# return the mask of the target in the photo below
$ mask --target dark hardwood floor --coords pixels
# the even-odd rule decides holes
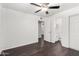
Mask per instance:
[[[41,48],[39,45],[41,44],[37,43],[32,44],[19,47],[11,49],[5,50],[2,52],[2,57],[3,55],[8,56],[79,56],[79,51],[74,50],[69,48],[66,48],[62,46],[61,45],[60,43],[54,44],[55,43],[46,42],[45,40],[44,47]],[[58,44],[58,45],[57,46],[57,44]]]

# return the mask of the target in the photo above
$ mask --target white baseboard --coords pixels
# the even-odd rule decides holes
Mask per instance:
[[[32,44],[37,42],[39,41],[32,41],[34,42],[30,42],[26,44],[24,43],[25,44],[20,44],[9,47],[5,47],[3,50],[13,49],[14,48],[27,45]]]

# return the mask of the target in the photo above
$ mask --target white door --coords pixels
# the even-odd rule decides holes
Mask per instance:
[[[75,16],[70,16],[70,48],[72,48],[78,50],[79,50],[79,15],[73,15]]]

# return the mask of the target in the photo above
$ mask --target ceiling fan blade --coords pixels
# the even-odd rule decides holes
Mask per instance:
[[[49,3],[45,3],[45,5],[49,5]]]
[[[57,9],[61,7],[59,6],[51,6],[47,8],[51,9]]]
[[[48,10],[47,12],[46,10],[46,14],[49,14]]]
[[[42,10],[40,9],[35,12],[36,13],[40,11]]]
[[[29,3],[32,5],[36,6],[41,7],[40,5],[33,3]]]
[[[49,3],[48,3],[42,3],[40,4],[49,5]]]

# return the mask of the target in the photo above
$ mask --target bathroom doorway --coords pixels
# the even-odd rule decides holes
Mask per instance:
[[[39,46],[42,47],[44,46],[44,21],[38,21],[38,38]]]

